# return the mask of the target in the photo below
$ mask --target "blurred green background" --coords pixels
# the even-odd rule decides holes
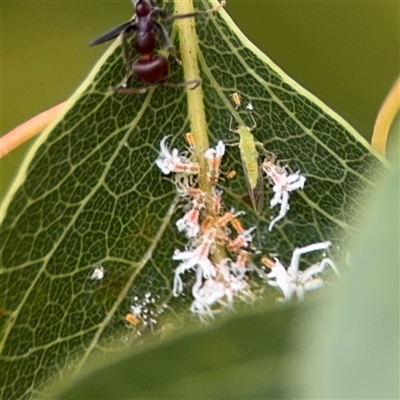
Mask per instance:
[[[367,139],[371,136],[375,118],[384,97],[399,73],[400,47],[399,28],[400,2],[354,2],[266,1],[228,0],[226,10],[248,37],[252,41],[289,75],[336,111]],[[1,135],[40,112],[67,99],[87,75],[105,49],[107,45],[91,48],[86,45],[90,40],[131,17],[133,9],[129,0],[100,2],[88,1],[74,2],[50,1],[43,2],[35,1],[16,1],[1,3],[2,41],[1,52]],[[18,149],[0,161],[1,173],[0,197],[3,195],[30,144]]]

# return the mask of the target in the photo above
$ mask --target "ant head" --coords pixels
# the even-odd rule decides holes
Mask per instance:
[[[132,2],[135,8],[137,7],[135,6],[146,3],[152,6],[152,7],[156,7],[156,1],[154,0],[132,0]]]
[[[150,14],[153,8],[153,5],[151,1],[149,0],[133,0],[137,17],[144,17]]]

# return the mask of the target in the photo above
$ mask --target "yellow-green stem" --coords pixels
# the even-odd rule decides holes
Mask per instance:
[[[211,184],[207,177],[207,162],[204,156],[204,152],[209,148],[208,133],[208,126],[204,106],[202,85],[193,90],[187,89],[189,118],[191,126],[191,131],[195,140],[195,150],[196,158],[200,165],[200,173],[198,178],[199,188],[207,193],[211,194]],[[195,28],[195,18],[185,18],[177,21],[179,35],[180,49],[180,54],[184,71],[184,76],[186,81],[197,79],[200,77],[197,54],[198,50],[198,39]],[[175,2],[175,12],[181,14],[192,13],[195,11],[192,0],[180,0]],[[216,246],[212,258],[215,263],[218,263],[227,256],[224,247],[220,246]],[[215,217],[211,201],[207,201],[206,209],[208,215]]]
[[[210,189],[210,185],[207,179],[207,164],[203,154],[209,148],[208,133],[208,126],[206,119],[203,98],[203,91],[201,85],[193,90],[187,89],[189,118],[191,126],[191,131],[194,136],[196,145],[195,148],[196,158],[200,164],[199,187],[207,193]],[[180,53],[184,70],[184,76],[186,81],[198,79],[200,75],[197,56],[198,46],[198,39],[195,28],[195,18],[185,18],[176,21],[179,33]],[[192,0],[181,0],[175,2],[175,9],[176,13],[183,14],[194,12]]]

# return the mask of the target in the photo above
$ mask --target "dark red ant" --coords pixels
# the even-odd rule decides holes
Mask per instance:
[[[179,83],[166,83],[169,71],[169,64],[167,58],[160,54],[156,53],[156,34],[159,34],[164,48],[180,63],[175,54],[175,49],[170,40],[166,28],[156,19],[159,18],[168,21],[178,19],[194,17],[211,13],[217,10],[225,5],[225,1],[213,8],[205,11],[198,11],[186,14],[168,15],[165,10],[157,7],[154,0],[133,0],[133,4],[136,12],[132,19],[111,30],[92,41],[89,45],[94,46],[105,42],[115,38],[122,33],[122,44],[124,57],[126,68],[126,73],[121,85],[109,89],[119,93],[142,93],[148,90],[152,86],[161,84],[174,87],[179,87],[192,85],[191,89],[194,89],[201,84],[201,78]],[[140,88],[126,88],[127,82],[132,73],[138,79],[147,85]],[[139,58],[131,62],[130,55],[130,47],[128,41],[128,35],[134,35],[134,44],[136,49],[139,54]]]

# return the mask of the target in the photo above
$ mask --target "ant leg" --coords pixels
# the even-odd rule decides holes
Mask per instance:
[[[179,65],[182,65],[182,63],[176,55],[176,51],[175,47],[171,42],[167,31],[165,27],[160,23],[156,21],[154,23],[157,28],[158,28],[163,46]]]
[[[123,86],[113,87],[111,87],[108,89],[116,93],[131,94],[142,94],[147,92],[151,87],[156,86],[157,86],[157,84],[153,84],[153,85],[144,86],[140,88],[127,88]]]
[[[194,86],[190,87],[190,90],[193,90],[199,86],[202,82],[203,81],[199,78],[197,79],[196,79],[179,83],[175,83],[165,82],[159,84],[161,84],[168,87],[173,87],[177,88],[186,86],[190,86],[192,85]]]
[[[130,47],[128,41],[128,35],[130,31],[126,30],[122,32],[122,41],[123,55],[125,63],[126,71],[125,76],[122,82],[119,86],[120,88],[124,88],[128,85],[127,84],[129,78],[132,74],[133,73],[131,65],[130,54]],[[136,29],[136,27],[132,27],[132,29]]]

